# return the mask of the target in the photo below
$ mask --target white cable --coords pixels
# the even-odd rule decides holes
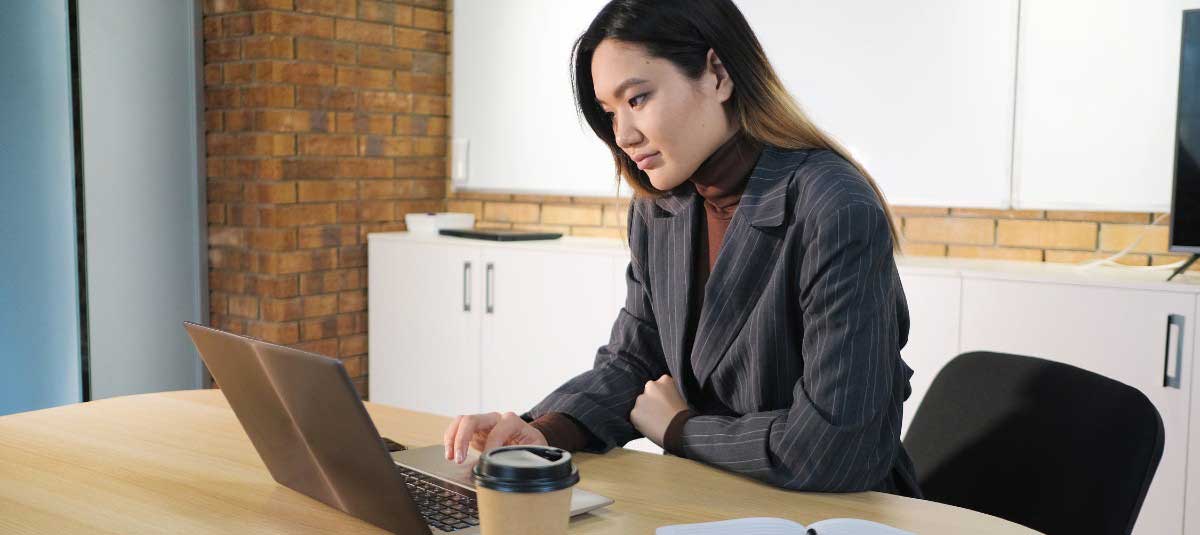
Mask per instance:
[[[1088,270],[1100,265],[1104,265],[1134,271],[1161,271],[1172,270],[1184,264],[1187,261],[1183,260],[1168,264],[1149,266],[1131,266],[1119,263],[1115,261],[1133,250],[1141,241],[1145,237],[1145,233],[1169,214],[1164,213],[1153,221],[1142,230],[1132,243],[1120,251],[1108,257],[1085,263],[1073,266],[1077,270]]]

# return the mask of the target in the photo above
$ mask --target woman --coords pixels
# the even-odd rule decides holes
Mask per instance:
[[[601,453],[644,435],[669,452],[790,489],[840,492],[874,490],[919,497],[913,467],[899,439],[903,401],[908,397],[911,371],[899,357],[909,329],[907,305],[893,259],[896,233],[889,210],[873,180],[849,155],[808,121],[773,71],[750,27],[731,0],[614,0],[604,7],[575,45],[573,60],[575,101],[594,132],[610,147],[619,173],[635,190],[628,223],[631,261],[627,271],[627,300],[615,323],[609,343],[599,349],[593,368],[568,381],[527,413],[460,415],[445,431],[446,457],[462,463],[469,445],[482,450],[508,444],[540,444]]]

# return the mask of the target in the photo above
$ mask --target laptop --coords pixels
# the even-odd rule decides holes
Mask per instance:
[[[464,535],[480,533],[471,468],[479,455],[472,452],[466,463],[458,464],[444,459],[443,445],[406,449],[397,444],[393,453],[377,431],[340,360],[233,334],[186,321],[184,326],[202,358],[275,481],[344,512],[385,529],[404,534],[456,533]],[[572,493],[570,514],[574,516],[612,504],[614,500],[574,487]]]

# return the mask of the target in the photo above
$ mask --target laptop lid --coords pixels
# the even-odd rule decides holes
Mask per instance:
[[[408,494],[403,481],[340,360],[248,338],[185,321],[186,330],[268,470],[278,483],[382,528],[401,533],[430,534],[430,530]]]

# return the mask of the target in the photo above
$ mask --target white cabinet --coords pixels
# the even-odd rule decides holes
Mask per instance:
[[[369,241],[369,371],[369,394],[373,401],[415,410],[447,415],[476,412],[480,405],[480,333],[483,299],[478,284],[481,254],[479,248],[451,243],[436,244],[399,240],[377,240],[373,235]]]
[[[483,411],[513,411],[519,413],[527,410],[569,379],[591,368],[598,348],[607,343],[618,310],[612,307],[612,270],[617,258],[605,253],[571,252],[548,253],[544,251],[506,248],[486,248],[483,253],[484,296],[479,300],[483,309],[481,362],[481,407]]]
[[[418,236],[407,233],[382,233],[369,235],[369,391],[373,401],[444,415],[494,411],[524,412],[569,378],[591,368],[598,348],[607,342],[619,309],[615,307],[615,264],[628,264],[627,254],[618,240],[566,238],[549,242],[498,243],[437,236]]]
[[[906,345],[901,351],[902,358],[913,371],[910,381],[912,391],[903,408],[902,435],[906,432],[913,415],[935,376],[948,361],[958,354],[961,284],[961,278],[955,273],[942,270],[925,270],[900,268],[900,273],[910,315],[910,328]]]
[[[1134,531],[1143,534],[1182,534],[1187,457],[1190,380],[1181,381],[1180,387],[1163,386],[1165,372],[1177,377],[1176,356],[1180,356],[1185,373],[1192,367],[1192,341],[1195,328],[1196,297],[1190,290],[1175,292],[1038,281],[993,279],[970,275],[963,280],[961,337],[962,351],[984,350],[1021,354],[1067,363],[1117,380],[1141,390],[1157,406],[1167,432],[1163,455]],[[1181,347],[1168,343],[1168,318],[1173,314],[1184,318]]]

